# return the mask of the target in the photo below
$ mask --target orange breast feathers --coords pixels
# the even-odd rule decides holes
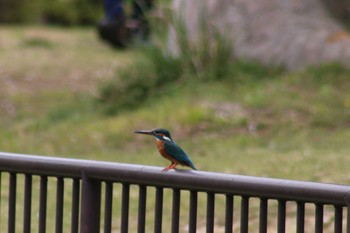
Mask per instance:
[[[166,153],[164,146],[164,142],[161,140],[156,140],[156,144],[160,154],[165,158],[169,160],[173,163],[178,164],[178,162],[172,157]]]

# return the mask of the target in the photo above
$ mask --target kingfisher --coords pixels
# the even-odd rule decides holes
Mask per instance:
[[[165,129],[159,128],[151,130],[138,130],[134,133],[150,135],[154,137],[156,140],[156,144],[160,154],[171,162],[171,164],[163,169],[162,171],[166,172],[167,171],[171,169],[175,169],[175,167],[179,164],[185,166],[187,166],[195,170],[197,170],[197,169],[192,162],[188,156],[176,143],[172,138],[169,131]]]

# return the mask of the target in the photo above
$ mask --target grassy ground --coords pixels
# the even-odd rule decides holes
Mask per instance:
[[[81,29],[69,29],[32,27],[26,28],[0,26],[0,150],[3,151],[110,161],[161,166],[167,166],[168,162],[160,158],[150,138],[132,134],[134,130],[164,127],[171,130],[175,139],[190,155],[193,161],[200,170],[269,177],[348,184],[350,180],[348,174],[349,153],[350,93],[350,71],[335,65],[329,65],[286,74],[282,73],[270,78],[259,78],[259,73],[254,74],[255,65],[247,68],[243,65],[234,80],[210,81],[194,80],[177,83],[165,92],[146,101],[142,106],[111,116],[103,115],[96,100],[101,83],[116,76],[118,69],[129,66],[136,57],[142,56],[140,51],[133,49],[122,51],[113,50],[99,41],[91,28]],[[185,203],[182,219],[185,225],[187,218],[185,211],[188,207]],[[216,224],[220,228],[222,214],[218,213]],[[147,221],[153,221],[150,208]],[[219,211],[224,202],[219,200],[217,205]],[[205,212],[204,208],[200,213],[200,220]],[[257,219],[257,214],[252,214],[251,219]],[[6,211],[6,205],[1,205],[2,210]],[[205,197],[200,200],[204,207]],[[1,192],[6,197],[5,187]],[[184,193],[183,202],[188,198]],[[121,206],[116,202],[116,210]],[[131,223],[137,218],[131,217]],[[114,227],[118,228],[119,221]]]

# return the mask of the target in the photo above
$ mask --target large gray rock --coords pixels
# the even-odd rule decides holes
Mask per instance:
[[[200,30],[200,23],[204,21],[213,30],[218,30],[233,43],[232,55],[239,58],[255,60],[267,65],[281,65],[289,69],[298,69],[308,65],[334,61],[350,65],[350,35],[328,12],[318,0],[201,0],[173,0],[174,18],[180,17],[185,23],[188,36],[193,43],[199,40]],[[175,54],[179,52],[177,41],[177,33],[173,26],[170,30],[169,44],[170,50]],[[201,17],[202,12],[207,12],[206,17]]]

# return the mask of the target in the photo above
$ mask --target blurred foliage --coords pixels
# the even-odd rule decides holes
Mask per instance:
[[[91,25],[96,24],[97,20],[103,15],[103,2],[98,0],[52,0],[48,1],[38,0],[35,1],[23,0],[14,1],[10,0],[0,0],[0,22],[5,23],[43,23],[63,25]]]
[[[26,22],[27,23],[36,22],[40,20],[43,9],[44,3],[44,1],[42,0],[31,1],[27,0],[18,0],[14,1],[10,0],[0,0],[0,22],[7,23],[22,23]]]
[[[169,83],[173,83],[181,77],[181,63],[179,59],[164,56],[161,50],[155,47],[149,47],[144,49],[144,53],[145,57],[139,57],[132,66],[119,70],[115,78],[106,82],[100,87],[99,92],[98,103],[103,106],[106,114],[115,114],[122,108],[131,108],[139,105],[148,98],[157,94],[162,93],[162,91]]]
[[[23,43],[22,43],[24,48],[29,48],[27,47],[36,48],[45,48],[50,49],[54,47],[53,43],[48,40],[47,40],[43,38],[37,37],[33,37],[35,38],[30,38],[23,41]]]
[[[54,0],[49,2],[45,4],[45,9],[43,15],[45,22],[49,23],[65,25],[73,25],[77,24],[82,25],[96,24],[97,20],[103,15],[103,5],[101,1],[95,0],[72,0],[68,1]]]
[[[171,19],[173,27],[176,32],[176,40],[178,47],[178,55],[182,62],[184,68],[195,74],[198,78],[205,79],[219,79],[223,78],[228,74],[233,56],[233,48],[232,41],[224,34],[211,26],[206,17],[207,14],[206,5],[204,5],[201,10],[199,17],[200,26],[197,40],[195,41],[189,37],[186,27],[186,23],[183,18],[173,15]]]
[[[190,60],[182,57],[176,57],[170,56],[162,52],[161,48],[152,46],[143,49],[143,55],[138,57],[134,63],[129,67],[118,70],[114,78],[100,85],[97,100],[98,105],[103,108],[106,115],[114,115],[124,109],[128,109],[140,106],[147,100],[159,97],[174,89],[178,86],[185,85],[192,81],[197,82],[207,82],[224,81],[237,86],[241,82],[254,82],[260,80],[277,78],[277,75],[282,73],[282,69],[271,67],[265,67],[259,64],[240,60],[233,61],[229,60],[222,64],[218,64],[218,61],[222,60],[220,54],[216,54],[214,59],[208,59],[206,64],[199,73],[189,65]]]

